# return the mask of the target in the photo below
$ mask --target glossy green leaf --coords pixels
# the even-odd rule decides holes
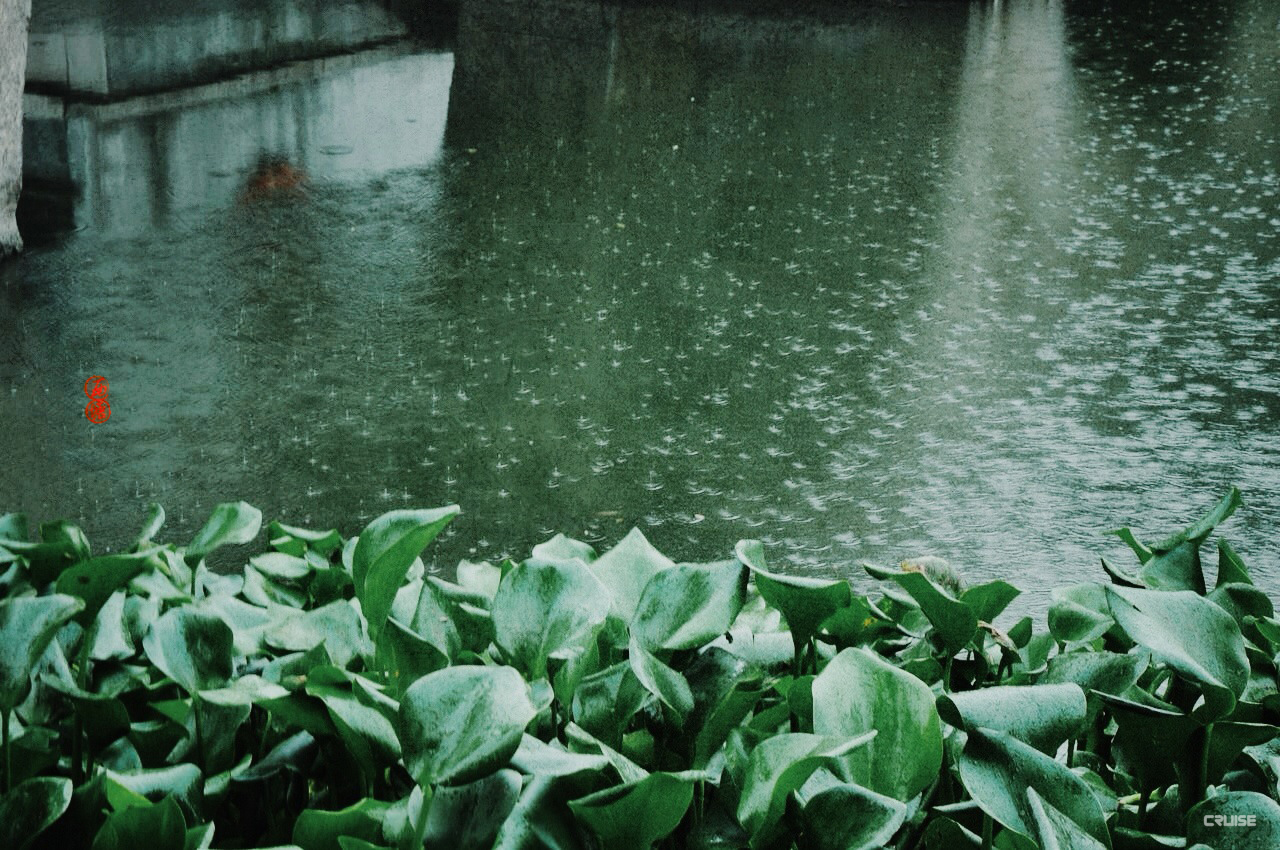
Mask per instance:
[[[1114,624],[1103,585],[1091,582],[1054,589],[1051,594],[1052,601],[1047,616],[1048,630],[1057,640],[1068,643],[1081,643],[1091,641],[1105,634]]]
[[[954,598],[921,572],[888,570],[868,565],[863,565],[874,578],[893,581],[902,587],[919,606],[921,610],[937,632],[948,652],[954,654],[964,648],[975,636],[978,625],[978,617],[970,606]]]
[[[136,576],[145,570],[163,565],[152,551],[132,554],[100,556],[83,561],[63,571],[58,578],[55,586],[58,593],[78,597],[86,604],[75,619],[85,626],[89,626],[109,597],[118,589],[125,586]]]
[[[530,699],[528,687],[517,671],[509,667],[452,667],[426,675],[406,691],[400,707],[399,735],[406,767],[420,786],[465,783],[489,774],[506,764],[518,748],[524,729],[538,712]]]
[[[190,693],[223,687],[233,674],[233,638],[230,628],[219,617],[184,606],[172,609],[158,619],[143,640],[144,651],[153,664]]]
[[[557,563],[574,563],[585,566],[596,560],[596,553],[593,547],[584,542],[570,538],[562,534],[558,534],[550,540],[534,546],[531,552],[531,559]]]
[[[729,629],[746,600],[747,570],[738,560],[707,564],[680,564],[661,571],[651,578],[643,592],[631,625],[633,637],[649,651],[697,648],[709,642]]]
[[[362,532],[351,556],[351,570],[356,592],[371,635],[375,639],[390,611],[391,605],[411,566],[421,553],[461,510],[455,505],[427,510],[395,510],[374,519]]]
[[[366,798],[341,810],[331,811],[309,808],[300,813],[295,822],[292,836],[294,844],[304,850],[341,850],[339,839],[344,836],[377,843],[382,837],[384,819],[389,808],[388,804],[377,800]]]
[[[118,791],[128,792],[137,803],[157,803],[170,798],[188,812],[199,812],[203,806],[203,787],[204,777],[202,771],[192,763],[183,763],[164,767],[144,769],[140,768],[129,772],[106,771],[104,775],[107,787],[107,797],[117,809],[125,808],[126,804],[117,795]]]
[[[184,850],[186,825],[182,812],[172,797],[166,797],[155,805],[130,807],[110,814],[95,836],[91,850],[134,850],[144,847],[148,850]]]
[[[135,551],[142,549],[147,546],[163,526],[166,518],[165,511],[160,504],[153,502],[148,504],[148,512],[142,528],[135,540],[132,547]]]
[[[750,569],[760,595],[783,615],[792,634],[797,654],[814,636],[824,621],[850,604],[851,594],[848,582],[843,580],[824,580],[807,577],[777,575],[767,571],[764,558],[763,544],[754,540],[742,540],[736,545],[735,552],[739,560]]]
[[[606,756],[574,752],[569,751],[558,745],[549,745],[532,736],[525,734],[511,760],[512,766],[526,775],[548,777],[599,772],[609,767],[610,761]]]
[[[990,623],[994,622],[1013,600],[1021,594],[1020,590],[1001,580],[995,580],[963,590],[959,600],[971,608],[980,621]]]
[[[426,847],[442,850],[489,850],[493,845],[499,830],[516,804],[523,784],[521,775],[514,770],[504,769],[468,784],[437,789],[430,803],[425,839]]]
[[[1034,787],[1027,787],[1026,792],[1027,800],[1035,835],[1042,850],[1108,850],[1110,845],[1102,842],[1087,832],[1066,814],[1044,800]]]
[[[1198,545],[1206,539],[1213,529],[1232,515],[1243,503],[1240,491],[1234,487],[1211,509],[1205,515],[1182,531],[1150,547],[1155,553],[1171,551],[1184,542],[1191,542]]]
[[[1141,579],[1147,588],[1155,590],[1184,590],[1202,594],[1206,591],[1199,551],[1199,543],[1188,540],[1179,543],[1169,551],[1159,551],[1146,561],[1140,574]]]
[[[907,816],[907,806],[896,799],[878,794],[857,784],[843,783],[830,783],[809,794],[807,785],[798,796],[803,807],[802,821],[805,825],[805,847],[815,850],[875,850],[890,845],[893,837],[903,825]]]
[[[638,529],[633,528],[617,545],[589,565],[590,569],[607,589],[611,599],[611,614],[625,624],[632,621],[645,587],[654,575],[674,565],[672,561],[652,546]]]
[[[1230,614],[1204,597],[1189,591],[1156,591],[1109,587],[1107,591],[1112,616],[1131,639],[1151,650],[1154,657],[1201,686],[1206,703],[1197,713],[1209,721],[1230,714],[1248,681],[1249,665],[1240,628]]]
[[[197,533],[185,550],[185,556],[188,563],[195,563],[221,546],[250,543],[257,535],[261,527],[262,513],[258,509],[242,501],[233,503],[220,503],[214,509],[208,521]]]
[[[20,597],[0,600],[0,673],[0,711],[8,712],[23,701],[28,691],[33,670],[58,630],[83,609],[83,600],[70,596],[58,594],[39,597]]]
[[[0,799],[0,846],[16,850],[25,850],[38,835],[57,820],[71,803],[73,786],[70,779],[55,777],[38,777],[24,780]]]
[[[575,562],[557,562],[527,560],[504,576],[494,599],[492,616],[495,638],[508,660],[532,679],[546,677],[549,659],[567,659],[584,652],[604,623],[610,605],[608,592],[585,565]]]
[[[1217,850],[1274,850],[1280,846],[1280,804],[1265,795],[1253,792],[1240,791],[1222,793],[1191,808],[1187,817],[1187,839],[1189,844],[1194,842],[1206,844]]]
[[[711,647],[701,653],[685,672],[695,705],[684,730],[687,745],[692,743],[692,767],[704,768],[731,733],[755,707],[765,692],[764,678],[759,671],[740,658],[718,647]]]
[[[390,683],[396,694],[400,694],[422,676],[448,666],[449,658],[432,644],[391,616],[385,623],[377,648],[378,667],[390,676]]]
[[[919,679],[891,665],[866,649],[852,648],[841,651],[813,681],[813,727],[816,734],[831,737],[855,737],[874,730],[877,736],[848,757],[849,778],[871,791],[906,802],[932,783],[943,763],[941,726],[932,690]]]
[[[601,846],[621,850],[648,850],[652,845],[672,832],[684,817],[693,797],[693,780],[668,773],[653,773],[640,780],[610,787],[568,803],[573,812],[598,838]]]
[[[1252,584],[1252,578],[1248,569],[1244,562],[1225,539],[1218,538],[1218,568],[1216,585],[1220,586],[1228,583]]]
[[[1039,833],[1036,823],[1037,818],[1027,791],[1032,788],[1039,797],[1041,806],[1059,813],[1083,833],[1107,848],[1111,847],[1108,830],[1098,801],[1086,783],[1059,762],[1008,734],[993,730],[976,728],[968,730],[968,739],[958,761],[960,779],[970,795],[996,822],[1033,840]]]
[[[629,649],[629,659],[632,671],[641,684],[664,704],[674,712],[677,726],[683,725],[683,720],[694,707],[694,699],[688,683],[680,673],[667,665],[642,646],[633,635]]]
[[[338,600],[305,612],[279,618],[265,633],[265,639],[271,646],[290,651],[306,651],[322,644],[335,664],[344,668],[356,657],[371,653],[373,648],[365,634],[358,613],[349,600]]]
[[[5,539],[2,544],[7,551],[21,555],[28,560],[31,579],[34,585],[41,587],[55,580],[63,570],[90,557],[91,547],[82,530],[74,524],[66,521],[56,521],[40,525],[41,543],[31,543],[21,539]]]
[[[768,844],[777,832],[788,798],[796,791],[820,768],[834,766],[857,748],[867,745],[876,737],[873,731],[853,738],[845,739],[802,733],[784,733],[764,740],[750,752],[737,811],[738,820],[750,834],[753,846]]]
[[[1072,683],[1014,686],[997,686],[942,695],[938,698],[937,706],[942,719],[953,726],[968,731],[982,727],[999,730],[1052,756],[1063,742],[1082,731],[1086,717],[1086,699],[1081,687]]]

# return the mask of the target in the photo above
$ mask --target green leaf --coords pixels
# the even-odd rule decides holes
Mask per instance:
[[[1081,687],[1073,683],[1012,686],[998,686],[941,695],[936,704],[942,719],[953,726],[968,731],[981,727],[999,730],[1052,756],[1064,741],[1081,731],[1086,717],[1086,699]]]
[[[683,725],[684,719],[694,707],[694,699],[688,683],[680,673],[672,669],[643,647],[633,634],[629,649],[629,660],[633,673],[644,687],[675,713],[677,726]]]
[[[31,674],[57,631],[83,608],[82,600],[70,596],[58,594],[39,597],[22,597],[0,600],[0,647],[4,648],[0,653],[0,711],[8,712],[22,702],[28,692]]]
[[[738,541],[735,552],[739,560],[750,569],[761,596],[771,605],[780,611],[791,632],[797,655],[808,644],[824,621],[841,609],[850,606],[851,594],[848,582],[843,580],[831,581],[805,577],[776,575],[767,571],[764,559],[763,544],[755,540]]]
[[[1102,811],[1095,796],[1086,783],[1060,763],[1030,746],[1003,732],[976,728],[969,730],[967,742],[958,762],[960,778],[965,788],[982,809],[1001,825],[1034,840],[1041,833],[1036,825],[1037,817],[1027,791],[1033,788],[1040,800],[1040,805],[1061,814],[1081,832],[1106,847],[1110,848],[1110,839]]]
[[[424,676],[406,691],[400,707],[399,735],[406,767],[420,786],[461,784],[483,777],[505,765],[518,748],[524,729],[538,712],[530,698],[528,687],[517,671],[509,667],[464,667],[447,668]]]
[[[1112,616],[1131,639],[1151,650],[1154,657],[1202,687],[1206,705],[1196,710],[1197,715],[1209,721],[1223,717],[1231,712],[1248,682],[1249,666],[1240,629],[1231,615],[1214,603],[1191,591],[1157,591],[1108,587],[1107,591]]]
[[[1077,685],[1085,692],[1086,700],[1090,705],[1089,716],[1094,718],[1099,707],[1097,697],[1090,697],[1091,690],[1114,695],[1124,694],[1132,687],[1147,668],[1150,659],[1146,652],[1123,654],[1108,652],[1072,652],[1059,655],[1050,660],[1047,671],[1039,678],[1039,684],[1047,685],[1071,682]]]
[[[646,584],[658,573],[673,566],[673,562],[651,545],[638,529],[633,528],[615,547],[590,564],[590,569],[608,590],[611,600],[611,614],[625,624],[632,621]]]
[[[378,650],[379,668],[389,674],[391,685],[397,694],[402,694],[411,684],[427,674],[449,666],[449,658],[435,646],[410,629],[402,625],[393,617],[389,617],[379,638]]]
[[[960,595],[960,601],[969,606],[981,622],[993,623],[1014,599],[1021,594],[1020,590],[1001,580],[996,580],[969,588]]]
[[[150,850],[184,850],[186,825],[181,810],[172,797],[165,797],[162,801],[154,805],[130,807],[110,814],[96,835],[92,844],[92,850],[135,850],[144,846]]]
[[[517,750],[511,760],[512,766],[524,774],[543,777],[564,776],[582,773],[597,773],[609,767],[611,761],[606,756],[567,751],[560,746],[547,744],[532,736],[524,734]]]
[[[503,578],[493,602],[492,618],[496,642],[508,659],[531,679],[546,677],[548,659],[569,659],[583,652],[594,640],[608,613],[610,602],[607,590],[585,565],[574,562],[558,563],[531,559],[520,564]]]
[[[282,618],[266,631],[265,638],[270,645],[287,651],[306,651],[323,644],[334,664],[344,668],[358,656],[370,653],[373,649],[364,633],[359,614],[349,600],[336,600],[321,607]]]
[[[1026,789],[1027,800],[1037,838],[1042,850],[1108,850],[1109,845],[1105,844],[1086,832],[1068,816],[1043,799],[1033,786]]]
[[[610,787],[568,803],[573,812],[599,838],[600,846],[622,850],[648,850],[652,845],[672,832],[683,818],[692,800],[694,783],[690,778],[668,773],[654,773],[640,780]]]
[[[313,572],[314,568],[305,558],[291,555],[281,552],[269,552],[251,556],[250,563],[263,575],[275,580],[287,582],[296,582],[307,577]]]
[[[851,739],[834,738],[804,733],[783,733],[762,741],[750,752],[737,811],[738,820],[751,836],[752,846],[767,845],[777,834],[787,801],[791,794],[801,788],[814,772],[823,767],[835,767],[853,751],[873,740],[877,732],[872,731]]]
[[[426,847],[444,850],[489,850],[493,845],[499,830],[516,804],[523,784],[521,775],[513,770],[504,769],[465,785],[438,788],[430,803],[425,839]]]
[[[1166,551],[1158,551],[1144,564],[1140,575],[1143,583],[1149,588],[1155,590],[1185,590],[1204,595],[1206,589],[1199,551],[1199,543],[1187,540]]]
[[[890,844],[893,837],[906,820],[907,806],[898,800],[878,794],[856,784],[840,783],[826,785],[812,794],[807,794],[807,785],[799,794],[803,808],[802,819],[805,825],[805,846],[818,850],[877,850]]]
[[[1091,582],[1054,589],[1051,594],[1052,601],[1047,616],[1049,631],[1056,639],[1065,643],[1081,643],[1091,641],[1105,634],[1114,624],[1103,585]]]
[[[731,733],[755,707],[765,692],[762,674],[740,658],[718,647],[712,647],[701,653],[685,672],[695,706],[685,726],[686,748],[692,743],[692,767],[704,768]]]
[[[1190,542],[1197,546],[1205,540],[1216,526],[1220,524],[1233,514],[1243,503],[1240,491],[1233,486],[1230,491],[1203,517],[1182,531],[1151,547],[1154,552],[1168,552],[1180,546],[1184,542]]]
[[[171,799],[188,812],[199,812],[203,805],[203,773],[194,764],[181,763],[161,768],[141,769],[128,772],[105,771],[107,797],[115,809],[123,809],[132,803],[145,805]]]
[[[959,652],[974,638],[978,625],[978,618],[971,607],[951,596],[921,572],[888,570],[864,564],[865,569],[876,579],[895,581],[911,596],[942,639],[948,653],[953,654]]]
[[[553,539],[534,546],[531,555],[532,559],[555,563],[570,564],[574,563],[586,566],[596,559],[596,553],[593,547],[584,542],[569,538],[562,534],[557,534]]]
[[[55,580],[62,571],[73,564],[91,557],[91,547],[80,527],[65,521],[57,521],[40,525],[41,543],[30,543],[19,537],[3,540],[3,548],[27,558],[32,583],[39,588]],[[19,517],[20,525],[25,526],[25,518],[21,515],[8,515]]]
[[[16,850],[25,850],[38,835],[57,820],[68,807],[72,798],[73,785],[70,779],[50,777],[29,778],[20,783],[0,799],[0,846]]]
[[[75,619],[84,626],[90,626],[109,597],[118,589],[126,585],[136,576],[145,570],[162,566],[163,562],[155,556],[155,550],[132,554],[100,556],[83,561],[63,571],[56,582],[57,593],[78,597],[86,604]]]
[[[147,517],[139,534],[135,539],[132,548],[136,552],[151,542],[165,522],[165,511],[160,504],[153,502],[148,504],[148,512]]]
[[[396,594],[414,561],[460,511],[456,504],[443,508],[424,510],[400,510],[388,512],[373,520],[360,535],[352,556],[351,570],[356,592],[371,635],[375,640],[389,613]]]
[[[708,643],[729,629],[746,600],[747,570],[738,560],[703,565],[681,564],[658,572],[646,585],[631,625],[633,638],[650,651],[696,648]]]
[[[383,821],[389,808],[388,803],[366,798],[341,810],[327,811],[310,808],[303,810],[296,819],[292,836],[294,843],[303,850],[341,850],[340,837],[350,837],[372,842],[382,839]]]
[[[1252,579],[1248,569],[1241,558],[1233,549],[1226,540],[1220,537],[1218,541],[1218,570],[1216,586],[1221,586],[1228,583],[1253,584]]]
[[[143,639],[143,647],[148,658],[166,675],[192,694],[202,690],[218,688],[226,684],[233,674],[233,638],[231,630],[222,619],[214,615],[197,611],[188,606],[172,609],[158,619]]]
[[[1193,807],[1187,815],[1187,841],[1206,844],[1217,850],[1273,850],[1280,845],[1280,804],[1263,794],[1242,791],[1222,793]]]
[[[850,779],[872,791],[906,802],[926,788],[936,777],[943,761],[941,726],[932,691],[923,682],[862,648],[845,649],[832,659],[813,682],[813,711],[814,733],[827,736],[855,737],[874,730],[877,736],[848,757]]]
[[[185,549],[185,558],[189,564],[194,564],[216,549],[224,545],[249,543],[255,538],[261,527],[262,511],[242,501],[233,503],[220,503],[214,509],[209,519]]]

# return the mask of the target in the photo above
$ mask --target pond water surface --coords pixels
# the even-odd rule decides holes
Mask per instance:
[[[1041,608],[1047,587],[1099,577],[1098,555],[1130,561],[1108,529],[1129,523],[1149,539],[1179,529],[1237,484],[1247,503],[1223,530],[1273,593],[1280,587],[1280,5],[1264,0],[1171,4],[1037,1],[880,7],[790,20],[579,4],[464,3],[455,40],[444,50],[395,43],[204,88],[47,108],[40,138],[64,138],[74,228],[5,268],[0,296],[0,509],[77,520],[106,547],[127,543],[153,499],[169,509],[169,539],[185,541],[216,502],[243,498],[284,521],[351,532],[389,508],[460,503],[464,513],[429,554],[437,565],[523,554],[558,530],[607,548],[633,526],[678,560],[726,558],[738,538],[760,538],[780,569],[820,575],[857,575],[859,561],[889,563],[924,552],[946,557],[973,577],[1009,577]],[[89,424],[81,385],[93,373],[110,380],[111,420]],[[285,162],[301,184],[270,177]]]

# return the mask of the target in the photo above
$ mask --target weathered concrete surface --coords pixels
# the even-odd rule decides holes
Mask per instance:
[[[21,250],[22,242],[16,223],[16,210],[22,184],[23,88],[27,51],[27,34],[31,11],[31,0],[0,0],[0,258]]]

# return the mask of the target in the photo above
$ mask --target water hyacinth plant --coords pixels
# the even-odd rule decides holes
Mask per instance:
[[[1043,848],[1231,848],[1272,850],[1280,845],[1280,689],[1277,685],[1280,621],[1235,551],[1219,538],[1213,587],[1203,574],[1204,543],[1241,502],[1234,489],[1204,519],[1156,544],[1119,530],[1139,561],[1132,571],[1105,563],[1106,580],[1056,590],[1044,631],[1025,618],[1006,630],[993,625],[1019,592],[1003,580],[964,587],[923,558],[896,569],[867,568],[880,590],[865,595],[847,580],[819,580],[772,573],[759,542],[742,541],[728,560],[704,564],[674,563],[634,530],[605,554],[562,535],[536,547],[524,562],[461,563],[452,582],[426,573],[419,556],[459,509],[390,511],[352,538],[270,522],[268,547],[230,575],[208,569],[208,554],[255,540],[262,514],[245,503],[223,504],[188,545],[156,542],[165,515],[155,507],[129,552],[94,557],[82,531],[66,522],[45,524],[34,542],[21,515],[0,517],[0,708],[3,712],[0,847],[158,850],[271,847],[331,850],[674,848]]]

